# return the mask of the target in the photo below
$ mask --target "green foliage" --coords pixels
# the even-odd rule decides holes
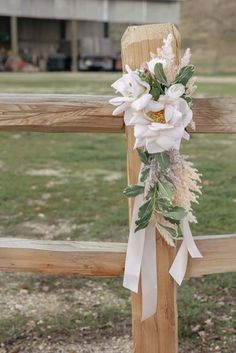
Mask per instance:
[[[135,232],[136,232],[147,227],[155,211],[156,191],[156,187],[154,187],[153,192],[152,194],[149,194],[150,198],[147,197],[146,200],[143,205],[139,208],[138,217],[137,221],[136,222],[136,227]]]
[[[173,191],[171,187],[166,183],[159,181],[158,182],[158,195],[162,200],[162,198],[171,201],[173,197]]]
[[[157,153],[155,156],[155,157],[159,164],[160,168],[163,172],[166,172],[170,167],[170,158],[168,153],[166,152],[160,152],[162,153]]]
[[[148,152],[143,150],[139,148],[137,150],[140,160],[145,164],[148,165],[149,163],[149,156]]]
[[[174,83],[182,83],[185,87],[187,83],[192,76],[193,76],[194,72],[195,69],[193,65],[187,65],[182,68],[176,77]]]
[[[154,70],[155,76],[156,78],[159,83],[165,85],[163,86],[168,86],[168,84],[166,76],[164,72],[163,66],[162,63],[156,63],[155,68],[154,66]]]
[[[146,228],[155,212],[161,212],[165,219],[174,224],[179,225],[181,219],[182,219],[188,214],[182,207],[173,207],[173,196],[174,186],[172,182],[169,178],[167,173],[170,167],[170,158],[168,152],[161,152],[163,153],[158,153],[151,157],[151,158],[155,158],[158,163],[162,173],[162,180],[158,180],[155,185],[151,187],[148,191],[143,204],[140,208],[138,214],[138,218],[136,222],[136,227],[135,231]],[[145,182],[149,174],[150,170],[150,164],[151,162],[150,155],[145,151],[141,149],[137,149],[138,153],[141,160],[145,165],[141,172],[141,176],[140,181]],[[134,197],[144,192],[144,187],[137,185],[130,185],[124,190],[124,194],[129,197]],[[179,233],[176,229],[174,232],[175,236]],[[174,233],[172,229],[170,234]]]
[[[161,94],[164,94],[164,89],[161,84],[157,81],[156,80],[152,80],[150,83],[151,89],[150,88],[150,93],[151,93],[154,99],[154,100],[158,100]]]
[[[177,207],[172,207],[167,211],[163,211],[163,214],[164,218],[168,220],[172,223],[180,224],[179,223],[179,221],[183,219],[183,218],[187,216],[187,212],[184,208],[175,206]]]
[[[141,177],[140,178],[141,182],[145,182],[149,174],[150,170],[150,168],[143,168],[141,172]]]
[[[169,233],[170,233],[173,238],[177,238],[179,235],[178,228],[172,228],[159,223],[159,225],[163,228]]]
[[[126,187],[123,192],[127,197],[135,197],[144,192],[144,186],[138,185],[130,185]]]

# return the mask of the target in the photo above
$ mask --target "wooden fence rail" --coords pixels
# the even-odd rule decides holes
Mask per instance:
[[[0,131],[27,131],[50,132],[62,132],[125,133],[123,118],[122,116],[116,117],[112,116],[113,107],[109,104],[109,96],[87,96],[52,94],[0,94]],[[193,109],[196,126],[196,131],[189,129],[190,132],[207,133],[229,133],[236,132],[236,97],[227,97],[219,98],[198,98],[194,99],[194,105]]]
[[[126,133],[127,140],[128,174],[129,181],[133,184],[137,181],[140,165],[137,155],[133,150],[134,138],[132,128],[125,128],[122,116],[116,117],[112,116],[113,107],[108,103],[109,97],[96,96],[61,95],[43,94],[39,95],[27,94],[0,94],[0,131],[74,132],[113,133]],[[22,239],[0,238],[0,271],[17,272],[38,272],[58,274],[75,274],[93,276],[119,276],[123,274],[126,248],[126,244],[118,243],[75,242],[57,241],[45,241]],[[134,353],[178,353],[178,328],[177,317],[176,284],[170,276],[168,271],[180,244],[181,240],[177,240],[175,248],[169,247],[157,233],[157,249],[158,303],[157,314],[141,323],[142,302],[141,297],[142,287],[137,294],[132,294],[132,314],[134,349]],[[173,47],[178,62],[180,51],[180,36],[174,25],[164,24],[128,28],[122,39],[122,50],[123,64],[127,64],[134,69],[138,68],[162,43],[167,34],[172,33],[174,37],[174,43]],[[186,277],[196,277],[207,274],[229,272],[236,271],[236,234],[232,235],[196,237],[197,244],[204,257],[200,259],[189,259],[189,263]],[[197,127],[195,133],[236,133],[236,97],[227,98],[198,98],[194,100],[194,118]],[[129,203],[129,215],[131,216],[133,203]]]
[[[75,274],[85,276],[92,276],[111,277],[123,275],[127,244],[123,243],[107,242],[59,241],[35,240],[12,238],[0,238],[0,271],[13,272],[40,272],[54,274],[66,274],[70,275]],[[186,277],[197,277],[208,274],[219,273],[223,273],[236,271],[236,234],[228,235],[206,236],[199,236],[195,237],[197,245],[205,257],[193,260],[190,257]],[[180,247],[181,239],[177,240],[177,249]]]

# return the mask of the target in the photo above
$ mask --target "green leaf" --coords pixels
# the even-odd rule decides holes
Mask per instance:
[[[192,97],[183,95],[183,99],[187,102],[190,108],[194,107],[193,106],[193,104]]]
[[[192,103],[192,97],[186,96],[184,95],[183,97],[188,104],[191,103]]]
[[[164,217],[165,219],[172,224],[179,226],[180,222],[179,220],[174,220],[176,219],[169,218],[165,216]]]
[[[138,185],[130,185],[128,186],[124,189],[123,194],[124,194],[128,197],[134,197],[138,195],[143,193],[144,191],[144,186]]]
[[[149,222],[150,221],[146,220],[143,222],[139,220],[135,223],[136,225],[135,232],[140,231],[138,230],[144,229],[148,226]]]
[[[152,78],[151,74],[148,74],[142,71],[139,71],[139,76],[141,79],[141,80],[146,82],[150,84],[150,86],[152,82]]]
[[[138,213],[138,217],[143,219],[147,218],[151,219],[150,218],[154,210],[154,204],[153,199],[150,199],[144,203],[139,209]]]
[[[157,100],[159,99],[160,95],[164,93],[164,91],[160,83],[155,80],[153,80],[150,85],[151,87],[150,92],[154,99]]]
[[[161,153],[156,153],[155,156],[156,160],[157,160],[162,171],[167,171],[170,167],[170,157],[168,153],[164,152],[159,152]]]
[[[177,238],[179,236],[178,229],[179,228],[175,229],[174,229],[170,227],[164,225],[160,223],[158,224],[171,234],[172,237]]]
[[[149,223],[155,209],[155,203],[154,205],[155,197],[151,198],[142,205],[139,209],[138,215],[138,219],[135,223],[136,225],[135,232],[141,229],[143,229],[147,227]]]
[[[173,207],[172,210],[166,211],[168,212],[163,212],[163,216],[167,219],[167,218],[172,220],[179,221],[183,219],[187,214],[187,212],[184,208],[175,206],[177,207]]]
[[[157,184],[155,185],[149,189],[147,193],[146,198],[147,199],[153,198],[157,187]]]
[[[144,164],[148,165],[149,164],[148,157],[149,159],[149,155],[147,151],[143,151],[143,150],[138,148],[137,151],[140,159]]]
[[[150,89],[150,94],[153,96],[154,100],[158,100],[161,94],[161,91],[158,86],[152,86],[151,91]]]
[[[176,77],[174,83],[180,83],[186,86],[186,85],[189,80],[193,75],[194,73],[194,69],[195,69],[193,65],[187,65],[182,68]]]
[[[157,81],[162,84],[166,86],[168,85],[167,79],[163,69],[163,67],[162,63],[156,63],[155,68],[154,66],[154,71]]]
[[[170,200],[166,198],[158,198],[156,204],[157,208],[162,212],[164,211],[164,212],[169,210],[172,206],[171,200]]]
[[[171,187],[166,183],[159,181],[158,182],[158,196],[161,198],[165,198],[171,201],[173,197],[173,192]]]
[[[149,174],[150,170],[149,168],[143,168],[141,172],[140,182],[141,180],[141,182],[145,182]]]

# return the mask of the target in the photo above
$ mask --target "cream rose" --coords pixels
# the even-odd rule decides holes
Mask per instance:
[[[118,107],[113,111],[113,115],[117,115],[124,112],[124,119],[126,124],[129,124],[133,116],[133,112],[141,110],[145,108],[145,107],[152,98],[152,95],[149,93],[150,89],[150,85],[139,77],[139,73],[137,71],[133,71],[126,65],[127,74],[124,74],[122,77],[112,84],[113,88],[123,96],[114,98],[108,102]]]
[[[169,87],[166,91],[166,97],[167,95],[170,99],[174,99],[175,100],[181,97],[185,92],[185,88],[183,84],[179,83],[178,84],[174,84]]]

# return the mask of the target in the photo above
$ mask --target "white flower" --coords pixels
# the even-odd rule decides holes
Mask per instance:
[[[123,96],[115,98],[110,100],[110,103],[118,107],[113,111],[113,115],[117,115],[124,112],[124,119],[126,124],[129,124],[130,120],[133,115],[133,111],[138,111],[144,109],[145,107],[152,98],[152,95],[149,93],[150,89],[150,85],[146,82],[141,79],[137,71],[133,71],[126,65],[127,74],[124,74],[122,77],[112,84],[113,88]]]
[[[182,85],[173,85],[167,90],[165,95],[160,96],[158,101],[151,100],[142,111],[133,111],[133,116],[127,125],[134,125],[134,134],[136,139],[134,148],[144,147],[149,153],[156,153],[170,150],[171,149],[175,149],[179,150],[182,137],[189,140],[189,136],[185,129],[192,120],[192,111],[185,100],[181,96],[183,93]]]
[[[159,97],[157,102],[150,93],[151,86],[147,82],[142,80],[138,71],[133,71],[126,65],[127,73],[121,78],[116,81],[112,86],[122,96],[110,100],[110,103],[117,106],[112,115],[116,115],[124,112],[124,120],[126,125],[134,126],[134,135],[136,139],[134,148],[144,147],[150,153],[157,153],[174,149],[179,150],[182,138],[189,139],[189,136],[185,129],[192,121],[192,111],[186,101],[182,96],[186,93],[189,97],[195,88],[193,78],[185,87],[182,83],[171,84],[175,79],[177,73],[182,65],[187,65],[190,58],[190,50],[186,51],[179,66],[175,66],[175,57],[172,45],[173,35],[169,34],[165,40],[163,46],[158,50],[156,55],[151,55],[151,59],[144,64],[145,70],[148,69],[151,74],[155,74],[154,70],[156,63],[162,63],[169,87],[166,87],[164,94]]]
[[[185,90],[185,88],[183,84],[179,83],[177,84],[175,84],[169,87],[166,91],[166,95],[171,99],[175,99],[179,98],[184,94]]]

